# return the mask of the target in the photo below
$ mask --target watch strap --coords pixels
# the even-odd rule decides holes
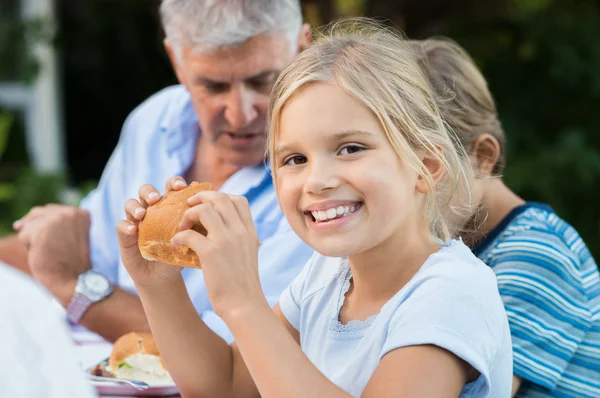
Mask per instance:
[[[67,308],[67,318],[71,323],[78,324],[80,320],[87,310],[92,303],[93,303],[91,299],[85,295],[79,292],[75,292],[75,293],[69,304]]]

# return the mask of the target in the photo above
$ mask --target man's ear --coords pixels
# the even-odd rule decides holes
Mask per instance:
[[[427,151],[421,156],[421,160],[423,164],[428,171],[431,178],[428,184],[427,178],[423,175],[419,175],[418,178],[416,188],[418,192],[422,193],[426,193],[431,191],[430,183],[434,186],[443,178],[444,174],[444,168],[442,162],[438,157],[434,156],[431,152]],[[436,149],[441,152],[443,150],[440,148]]]
[[[471,161],[478,174],[484,176],[491,176],[494,168],[500,156],[500,145],[497,139],[489,134],[482,134],[475,139],[472,144],[470,156]]]
[[[179,60],[178,60],[173,47],[169,40],[165,39],[163,42],[163,44],[170,60],[171,64],[179,82],[185,86],[185,79],[184,79]]]
[[[299,53],[306,49],[310,44],[311,38],[311,28],[310,24],[306,23],[301,26],[300,32],[298,38],[297,48],[297,52]]]

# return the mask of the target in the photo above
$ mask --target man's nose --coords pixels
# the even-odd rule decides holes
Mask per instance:
[[[249,90],[243,87],[234,88],[230,91],[225,110],[225,118],[229,125],[233,129],[241,129],[251,124],[256,118],[258,113],[254,103],[254,94]]]

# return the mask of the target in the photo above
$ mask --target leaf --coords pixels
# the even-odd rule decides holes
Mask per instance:
[[[131,369],[132,369],[134,368],[125,361],[121,361],[118,365],[118,367],[119,369],[125,367]]]

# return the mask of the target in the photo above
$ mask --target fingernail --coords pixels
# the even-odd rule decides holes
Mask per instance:
[[[149,199],[151,200],[155,200],[160,198],[160,195],[159,194],[155,192],[151,192],[148,196]]]
[[[177,180],[174,185],[177,187],[181,187],[182,188],[187,186],[187,184],[185,182],[181,180]]]
[[[144,212],[144,208],[140,207],[139,207],[135,209],[134,212],[135,215],[139,215]]]
[[[16,220],[12,225],[13,229],[19,229],[22,224],[22,221],[20,220]]]
[[[131,232],[135,229],[135,225],[131,225],[127,227],[127,229],[130,233]]]

